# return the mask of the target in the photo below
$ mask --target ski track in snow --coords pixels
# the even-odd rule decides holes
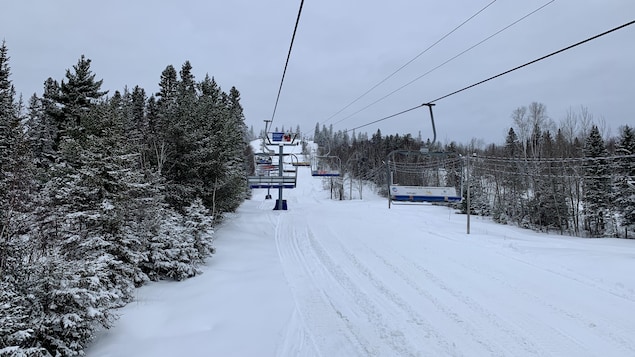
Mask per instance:
[[[457,355],[450,343],[435,330],[433,326],[415,311],[397,295],[377,281],[362,286],[356,276],[368,272],[354,260],[336,262],[320,243],[311,229],[305,221],[289,214],[281,225],[290,229],[290,234],[277,234],[277,241],[283,266],[296,296],[297,308],[304,317],[306,327],[315,338],[315,344],[323,356],[336,354],[340,355],[381,356],[385,355],[412,356],[426,355],[413,344],[423,339],[433,341],[432,346],[438,349],[436,353],[444,355]],[[396,307],[401,319],[395,319],[394,313],[386,310],[385,303],[390,303]],[[300,267],[304,267],[301,273],[296,270]],[[404,324],[415,325],[408,329]]]
[[[453,276],[464,275],[469,279],[485,281],[510,295],[511,304],[533,307],[529,310],[508,308],[499,310],[496,304],[484,304],[484,300],[468,296],[455,280],[449,280],[427,268],[425,264],[387,246],[377,247],[341,229],[332,227],[319,220],[311,220],[296,212],[284,212],[276,218],[276,242],[284,272],[295,296],[296,308],[306,334],[310,335],[318,355],[460,356],[480,355],[497,356],[529,356],[596,355],[589,347],[609,340],[612,350],[624,355],[635,355],[635,349],[629,335],[629,326],[623,326],[621,321],[610,321],[600,315],[588,317],[560,303],[552,303],[506,272],[518,268],[537,270],[536,274],[554,275],[549,279],[564,280],[632,302],[632,297],[625,293],[608,289],[595,280],[561,265],[543,267],[499,249],[488,252],[500,257],[498,265],[485,269],[454,258],[449,253],[453,244],[466,244],[460,239],[426,230],[424,239],[441,239],[451,243],[438,254],[445,264],[435,260],[433,267],[447,267]],[[580,340],[575,332],[591,329],[597,341]],[[535,308],[550,318],[546,322],[533,314]]]
[[[611,332],[619,322],[615,320],[609,321],[599,315],[590,320],[584,316],[561,305],[556,305],[552,303],[518,283],[514,283],[502,275],[490,272],[486,273],[479,271],[468,265],[461,263],[464,268],[472,270],[490,281],[498,282],[502,288],[515,293],[520,304],[525,298],[528,302],[522,304],[529,304],[533,306],[538,306],[552,314],[551,321],[555,318],[562,321],[562,325],[572,324],[577,325],[580,329],[593,328],[603,339],[612,341],[612,346],[619,346],[625,355],[635,355],[635,349],[632,342],[623,337],[633,333],[621,327],[619,334]],[[580,341],[570,335],[562,328],[555,326],[546,326],[537,321],[533,324],[524,324],[523,328],[526,334],[531,334],[545,345],[551,346],[551,350],[560,350],[563,354],[580,356],[588,354],[585,341]],[[562,275],[549,271],[526,262],[522,262],[536,269],[558,275]],[[525,321],[535,320],[533,316],[527,315]],[[612,326],[612,330],[607,330],[602,326]],[[521,324],[523,320],[517,319]]]
[[[500,323],[493,319],[494,314],[485,310],[467,297],[460,294],[447,287],[441,280],[422,267],[402,256],[402,262],[410,264],[417,269],[424,273],[425,280],[418,282],[405,272],[394,264],[388,261],[374,250],[367,247],[363,247],[368,249],[369,253],[376,259],[374,263],[378,263],[393,273],[397,279],[400,279],[411,288],[417,292],[421,298],[427,300],[437,309],[445,315],[444,317],[456,324],[461,325],[465,333],[481,346],[489,355],[504,355],[503,351],[491,339],[486,336],[486,330],[482,330],[477,326],[473,326],[466,320],[465,316],[460,316],[455,310],[456,308],[455,301],[448,300],[444,303],[441,297],[436,296],[429,292],[423,284],[433,283],[441,290],[446,292],[456,299],[457,301],[466,305],[473,311],[479,312],[489,320],[492,320],[492,325],[499,329],[503,329]],[[369,280],[373,281],[373,284],[379,284],[377,280],[370,269],[364,266],[362,269]],[[347,255],[359,265],[362,266],[353,253],[344,248]],[[403,301],[400,303],[406,311],[411,310]],[[517,340],[525,342],[522,338],[516,334],[513,337]],[[393,292],[384,290],[384,293],[395,296]]]
[[[580,271],[575,271],[569,267],[561,264],[557,264],[557,270],[555,269],[542,267],[521,258],[507,254],[501,251],[497,251],[496,253],[508,259],[514,259],[521,263],[529,265],[541,270],[555,274],[567,279],[573,280],[597,290],[600,290],[635,303],[635,291],[631,290],[625,291],[623,286],[609,288],[607,288],[603,282],[597,279],[583,275]],[[453,238],[448,236],[433,232],[426,232],[426,234],[434,236],[454,242],[465,242],[462,240]]]
[[[410,356],[429,355],[460,356],[464,354],[452,343],[427,319],[408,302],[374,276],[371,270],[360,262],[353,253],[340,244],[337,249],[344,252],[345,261],[339,259],[336,263],[318,240],[306,221],[297,217],[290,212],[284,219],[280,219],[276,231],[276,239],[283,267],[296,297],[297,308],[304,317],[304,326],[314,338],[315,348],[324,350],[323,355],[332,355],[334,351],[339,355],[387,355]],[[460,323],[461,319],[450,306],[444,305],[405,275],[395,270],[396,277],[405,281],[418,292],[420,296],[433,302],[436,307],[447,319]],[[502,351],[485,342],[486,338],[473,328],[466,327],[490,355],[503,355]],[[365,329],[367,338],[360,334],[360,329]],[[330,230],[329,236],[338,237]],[[382,260],[383,264],[395,268]],[[347,314],[346,309],[354,309]],[[296,271],[302,266],[302,272]],[[342,350],[342,346],[350,348]]]
[[[275,235],[279,254],[283,268],[296,302],[296,310],[302,320],[300,324],[309,336],[314,348],[319,355],[323,355],[320,351],[328,344],[339,346],[341,352],[350,355],[364,355],[361,344],[354,342],[357,338],[341,313],[333,307],[332,298],[326,288],[328,274],[313,252],[305,248],[308,241],[308,234],[300,228],[300,233],[297,229],[296,222],[291,221],[289,216],[284,217],[279,215]]]
[[[477,350],[479,355],[490,355],[501,356],[513,354],[520,355],[518,350],[506,350],[500,347],[501,336],[487,337],[488,331],[493,329],[504,332],[506,336],[502,336],[502,346],[516,346],[529,355],[546,355],[545,351],[535,344],[523,337],[522,332],[505,325],[493,312],[487,310],[468,297],[448,287],[442,280],[420,265],[411,261],[403,255],[396,255],[387,247],[383,247],[382,254],[365,244],[356,244],[354,249],[356,253],[345,247],[345,242],[360,242],[349,237],[337,240],[338,247],[331,246],[332,249],[341,251],[360,274],[359,281],[369,281],[384,298],[386,303],[392,303],[403,311],[402,319],[412,321],[418,325],[406,329],[404,333],[409,335],[411,341],[420,340],[420,335],[424,330],[427,335],[435,335],[442,350],[434,352],[440,355],[473,355]],[[441,324],[443,319],[463,330],[462,344],[467,344],[470,348],[462,351],[445,339],[440,338],[446,333],[433,326]],[[400,280],[409,288],[414,290],[416,298],[406,301],[396,292],[387,287],[383,281],[393,281]],[[424,317],[413,306],[420,305],[426,300],[437,313],[434,322],[426,322]],[[460,304],[465,305],[467,312],[479,315],[472,319],[466,314],[460,315],[455,311]],[[392,253],[390,259],[403,267],[409,266],[414,269],[407,272],[387,259],[388,253]],[[372,270],[379,270],[384,274],[391,271],[391,276],[381,279]],[[357,257],[374,258],[371,262],[364,264]],[[421,352],[428,354],[429,350],[421,348]],[[431,289],[429,283],[435,284],[435,289]],[[330,231],[329,236],[338,236]],[[402,287],[398,292],[403,293]],[[419,273],[423,273],[424,280]]]
[[[531,269],[538,271],[535,275],[543,274],[556,276],[544,280],[561,280],[565,283],[570,282],[584,286],[575,290],[582,293],[586,287],[594,291],[600,291],[628,301],[633,302],[632,297],[602,287],[580,274],[575,274],[565,267],[565,272],[539,266],[528,261],[496,250],[494,254],[504,258],[496,260],[497,264],[486,271],[478,269],[474,265],[458,261],[450,255],[444,258],[449,260],[466,271],[471,271],[479,276],[475,279],[500,284],[500,290],[514,292],[515,302],[521,306],[532,306],[532,314],[538,307],[550,316],[549,320],[552,325],[554,320],[560,321],[556,326],[548,326],[529,313],[517,312],[523,318],[515,318],[515,323],[521,326],[522,333],[533,337],[539,345],[548,347],[545,351],[540,351],[539,355],[573,355],[578,356],[589,355],[590,341],[582,341],[568,333],[568,329],[580,330],[593,329],[595,335],[599,336],[604,341],[611,341],[610,346],[616,350],[622,355],[635,355],[635,347],[631,338],[627,337],[632,334],[630,328],[622,326],[622,321],[615,319],[609,320],[600,314],[593,315],[592,320],[588,317],[572,310],[561,303],[555,304],[524,286],[519,279],[510,278],[509,266],[518,263]],[[434,232],[426,232],[432,236],[436,236],[460,243],[460,241]],[[430,276],[428,270],[414,262],[409,262],[427,276]],[[504,264],[506,259],[514,262],[510,265]],[[610,325],[610,329],[603,327]]]

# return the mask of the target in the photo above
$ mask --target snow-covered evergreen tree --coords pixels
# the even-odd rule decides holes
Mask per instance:
[[[607,227],[609,213],[611,193],[611,177],[610,168],[606,159],[607,151],[602,137],[597,126],[593,125],[585,143],[584,152],[587,161],[585,169],[584,184],[584,205],[585,227],[592,237],[601,237],[605,235]]]
[[[202,199],[198,198],[190,205],[186,208],[183,225],[184,225],[186,235],[193,237],[194,246],[196,249],[200,258],[198,263],[203,263],[204,259],[215,252],[213,245],[213,218],[208,209],[203,204]]]
[[[533,181],[534,185],[534,193],[532,198],[529,203],[530,212],[532,216],[532,220],[538,229],[555,229],[562,233],[566,228],[568,220],[568,210],[564,193],[564,186],[561,180],[562,175],[560,170],[561,166],[553,160],[556,156],[554,149],[555,143],[551,136],[550,131],[544,131],[540,140],[540,160],[537,161],[538,171],[536,177]]]
[[[505,144],[503,151],[505,157],[509,159],[502,168],[502,184],[504,188],[499,199],[494,208],[494,219],[502,223],[513,222],[520,223],[523,217],[523,206],[527,204],[523,198],[524,187],[523,189],[524,176],[520,175],[522,173],[519,163],[523,151],[522,146],[516,133],[513,128],[510,128],[506,137]]]
[[[29,99],[27,118],[27,127],[26,134],[36,165],[40,170],[40,174],[43,174],[46,169],[57,157],[55,152],[57,136],[57,126],[55,120],[48,114],[51,110],[49,107],[53,105],[49,99],[43,98],[38,98],[35,94]]]
[[[16,210],[19,203],[19,181],[20,177],[16,177],[20,164],[21,159],[15,155],[16,148],[20,145],[21,127],[14,103],[15,92],[10,80],[10,72],[8,50],[4,41],[0,49],[0,274],[6,268],[11,257],[12,245],[11,241],[16,234],[15,223]]]
[[[200,180],[198,195],[206,207],[213,208],[216,200],[216,192],[223,179],[224,171],[224,163],[228,158],[223,155],[223,137],[225,133],[223,127],[224,110],[223,105],[224,94],[213,77],[206,76],[199,84],[201,93],[197,107],[197,127],[189,133],[193,141],[197,140],[199,144],[194,151],[189,153],[188,157],[197,167],[196,177]]]
[[[4,41],[0,49],[0,282],[5,280],[15,282],[24,269],[29,253],[31,243],[28,235],[32,221],[31,213],[35,184],[33,176],[34,172],[30,152],[21,122],[19,112],[14,100],[15,92],[9,78],[10,74],[8,51]],[[0,306],[4,301],[0,300]]]
[[[151,165],[162,175],[166,175],[168,167],[168,159],[174,153],[170,143],[170,128],[169,126],[176,116],[177,102],[177,90],[178,82],[177,73],[173,65],[168,65],[161,74],[161,79],[159,83],[160,90],[156,95],[158,99],[155,100],[154,96],[149,99],[148,108],[148,133],[146,139],[146,144],[147,156]]]
[[[469,178],[465,183],[464,192],[462,193],[463,199],[460,205],[462,213],[467,213],[467,188],[469,184],[470,196],[469,200],[470,202],[470,213],[476,215],[482,215],[486,216],[491,214],[491,206],[488,201],[488,197],[486,196],[481,175],[479,170],[476,166],[475,159],[470,159],[470,163],[467,169],[471,171],[467,173]]]
[[[136,147],[134,150],[140,154],[144,153],[145,140],[148,136],[149,132],[149,124],[146,112],[146,105],[147,99],[144,89],[136,85],[131,93],[124,95],[124,105],[127,107],[125,120],[126,134],[127,140]],[[145,156],[142,156],[142,167],[148,167],[145,163],[147,161]]]
[[[37,356],[52,356],[45,348],[37,346],[36,332],[32,320],[33,312],[37,309],[33,301],[35,296],[31,293],[27,294],[23,293],[23,285],[22,280],[15,281],[9,280],[4,277],[0,282],[0,356],[22,356],[26,357]]]
[[[58,149],[60,142],[66,138],[78,139],[85,135],[81,132],[86,125],[83,121],[86,117],[86,115],[103,96],[107,94],[107,91],[101,91],[101,87],[103,80],[95,80],[95,74],[91,71],[90,66],[91,60],[82,55],[72,70],[66,69],[66,80],[62,80],[60,84],[50,79],[45,84],[45,89],[44,98],[52,101],[54,105],[47,105],[47,114],[51,116],[57,125],[57,132],[55,144],[56,149]]]
[[[116,317],[111,311],[111,301],[117,299],[115,292],[108,290],[104,284],[107,280],[108,271],[102,259],[92,260],[68,261],[54,250],[36,263],[32,272],[33,278],[27,288],[30,293],[26,295],[30,302],[29,308],[32,322],[33,339],[29,345],[44,348],[52,356],[73,356],[80,355],[94,336],[94,332],[99,325],[109,327]]]
[[[83,56],[60,83],[50,78],[46,80],[43,97],[31,96],[24,127],[9,76],[7,49],[3,44],[0,59],[0,204],[0,356],[71,356],[80,354],[99,325],[108,326],[114,318],[113,309],[131,300],[133,289],[150,279],[183,279],[198,274],[205,259],[214,251],[211,207],[217,203],[217,213],[235,209],[244,197],[244,169],[245,127],[238,91],[233,88],[230,95],[224,94],[212,79],[196,84],[188,61],[182,68],[180,81],[171,65],[163,72],[158,102],[153,97],[146,99],[143,89],[117,91],[108,99],[90,68],[90,60]],[[165,200],[169,194],[179,200]]]
[[[630,238],[635,237],[635,142],[635,130],[626,124],[621,130],[617,145],[616,152],[619,155],[616,167],[615,200],[622,219],[621,223],[626,232],[625,237],[630,230]]]
[[[148,256],[148,260],[142,266],[149,277],[153,280],[169,279],[180,280],[200,274],[199,266],[202,259],[195,244],[195,237],[187,233],[183,223],[184,217],[178,212],[170,208],[166,208],[161,211],[161,215],[157,217],[154,227],[154,234],[148,239],[146,249]]]
[[[224,159],[222,175],[219,180],[220,186],[216,194],[217,202],[216,211],[223,212],[234,211],[245,198],[246,176],[246,169],[243,155],[245,148],[248,144],[244,140],[244,135],[246,128],[244,121],[243,109],[240,103],[240,94],[236,88],[232,87],[225,101],[225,108],[222,126],[222,135],[218,138],[220,146],[223,150],[219,153]]]

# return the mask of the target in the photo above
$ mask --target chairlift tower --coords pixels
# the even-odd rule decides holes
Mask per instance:
[[[283,189],[290,189],[296,187],[297,179],[297,167],[287,170],[284,169],[284,156],[294,157],[296,155],[284,153],[284,146],[295,146],[299,144],[296,142],[297,134],[278,132],[272,132],[270,133],[265,130],[265,137],[263,137],[263,152],[255,155],[255,175],[246,177],[250,188],[267,188],[268,192],[266,199],[272,198],[268,191],[272,188],[277,188],[279,191],[274,210],[287,210],[286,200],[283,199]],[[277,175],[274,174],[275,168],[272,158],[278,156],[277,169]],[[278,152],[275,156],[275,151],[267,148],[274,145],[278,146]],[[270,121],[266,121],[266,129]]]

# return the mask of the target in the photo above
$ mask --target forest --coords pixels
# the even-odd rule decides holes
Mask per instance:
[[[382,195],[387,196],[387,183],[389,172],[401,185],[454,187],[465,198],[455,207],[463,213],[467,212],[466,193],[470,191],[470,213],[490,217],[500,224],[512,224],[529,229],[580,237],[604,237],[635,238],[635,130],[628,125],[621,126],[617,137],[607,137],[584,106],[578,111],[570,110],[558,125],[547,114],[546,104],[534,102],[516,109],[511,114],[513,125],[509,129],[503,145],[484,145],[479,139],[465,145],[454,142],[442,144],[410,135],[382,135],[380,129],[370,137],[365,133],[334,132],[332,127],[315,125],[314,138],[322,150],[318,155],[337,156],[341,164],[341,169],[348,181],[339,181],[339,197],[344,199],[353,186],[360,188],[364,181],[373,181]],[[402,156],[389,155],[399,150],[417,154]],[[419,154],[422,148],[427,154]]]
[[[4,42],[0,48],[0,356],[80,356],[99,328],[108,328],[116,319],[116,309],[133,300],[135,289],[150,281],[187,279],[200,273],[200,267],[214,251],[214,227],[251,195],[245,177],[253,171],[253,151],[248,143],[256,137],[246,128],[239,90],[233,87],[225,93],[210,75],[197,82],[188,60],[178,70],[169,64],[158,77],[159,91],[150,95],[139,86],[109,93],[90,67],[91,60],[82,55],[62,79],[45,79],[41,98],[35,94],[25,101],[15,93],[11,78],[9,50]],[[558,126],[547,116],[545,104],[532,103],[512,111],[512,123],[503,146],[478,142],[441,144],[419,136],[348,133],[317,125],[312,135],[303,135],[303,146],[312,138],[320,147],[319,155],[337,157],[344,180],[335,182],[336,199],[351,199],[351,191],[373,182],[381,195],[386,195],[390,153],[399,150],[418,152],[423,147],[436,155],[414,155],[400,158],[403,169],[399,178],[401,184],[454,186],[465,197],[470,191],[470,213],[490,217],[497,222],[572,236],[633,238],[635,226],[635,132],[625,124],[616,137],[607,136],[584,108],[569,114]],[[435,172],[430,173],[429,158],[435,156]],[[455,207],[465,214],[467,199]]]
[[[213,229],[226,212],[233,212],[248,195],[245,180],[249,152],[239,90],[232,87],[226,94],[209,75],[199,82],[195,81],[190,63],[185,61],[179,72],[170,64],[160,75],[159,93],[148,95],[141,87],[108,93],[100,88],[102,83],[90,69],[91,60],[82,56],[61,80],[45,79],[42,97],[34,95],[25,103],[16,94],[11,81],[8,48],[3,42],[0,54],[0,356],[72,356],[82,354],[97,328],[108,328],[117,317],[113,310],[133,300],[134,289],[149,281],[183,279],[197,275],[205,259],[214,252]]]

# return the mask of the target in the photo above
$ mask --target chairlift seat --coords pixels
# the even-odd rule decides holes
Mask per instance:
[[[249,186],[249,188],[253,189],[270,188],[284,188],[291,189],[296,187],[296,183],[297,181],[295,176],[248,176],[247,179]]]
[[[454,187],[441,187],[419,186],[408,186],[390,185],[390,199],[394,201],[409,202],[460,202],[462,198],[458,196]]]
[[[335,171],[334,172],[330,172],[325,170],[312,170],[311,174],[315,177],[339,177],[340,175],[340,173]]]

